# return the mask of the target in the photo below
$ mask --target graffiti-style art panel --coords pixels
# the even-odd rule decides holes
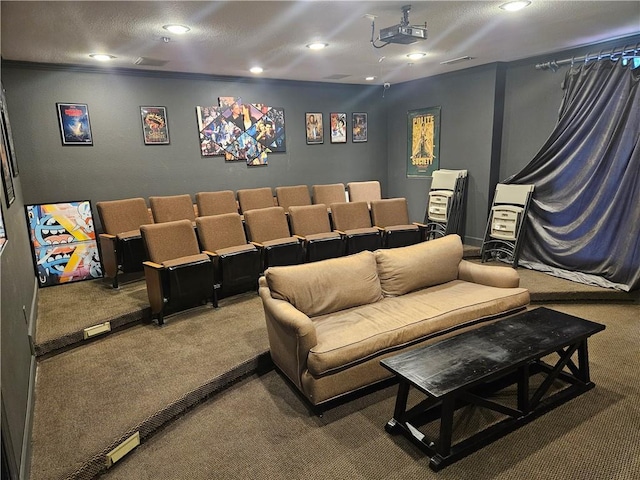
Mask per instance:
[[[39,286],[43,287],[103,277],[95,233],[91,205],[89,201],[78,201],[53,204],[25,205],[28,226],[34,259],[34,264]]]

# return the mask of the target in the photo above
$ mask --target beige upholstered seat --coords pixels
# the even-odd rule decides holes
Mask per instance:
[[[295,237],[291,236],[283,207],[271,207],[262,209],[255,209],[244,212],[244,216],[249,240],[262,250],[263,264],[263,269],[277,265],[288,265],[301,263],[303,256],[302,243]]]
[[[198,215],[202,217],[206,216],[233,213],[238,213],[238,204],[237,204],[234,192],[230,190],[223,190],[225,191],[203,192],[196,193],[196,204],[198,208]]]
[[[349,202],[359,202],[363,201],[368,203],[369,205],[372,200],[381,200],[381,187],[379,181],[366,181],[362,182],[350,182],[347,184],[347,188],[349,195]]]
[[[297,206],[291,206],[289,210],[289,218],[292,234],[301,238],[304,244],[306,261],[314,261],[337,257],[343,255],[344,251],[344,242],[340,234],[331,230],[328,213],[324,204],[317,205]]]
[[[227,295],[257,288],[257,280],[261,272],[261,262],[260,253],[254,245],[247,242],[241,216],[237,213],[220,214],[196,218],[199,239],[203,249],[213,260],[216,283],[220,284],[222,294]]]
[[[390,199],[376,200],[371,202],[371,216],[373,224],[381,229],[383,234],[383,246],[387,248],[401,247],[421,242],[424,234],[417,224],[411,224],[409,219],[407,202],[405,198],[395,198]]]
[[[264,188],[246,189],[241,189],[236,192],[240,209],[240,213],[244,214],[247,211],[255,209],[269,208],[275,206],[273,194],[270,187],[262,187]]]
[[[98,213],[104,233],[99,235],[102,261],[106,275],[112,279],[113,288],[118,288],[118,273],[125,273],[142,272],[143,268],[142,264],[146,256],[139,229],[141,225],[153,223],[149,217],[145,200],[141,198],[97,202]]]
[[[160,325],[164,323],[164,315],[186,308],[198,305],[212,297],[216,306],[212,263],[208,255],[201,252],[191,221],[185,220],[168,222],[141,226],[140,230],[149,256],[149,261],[144,262],[144,268],[148,294],[152,315],[156,316]]]
[[[346,240],[346,253],[351,254],[366,250],[374,251],[382,246],[380,231],[372,226],[369,210],[366,202],[344,202],[331,204],[331,208],[335,230],[341,232]]]
[[[160,223],[186,219],[190,221],[194,224],[196,216],[194,206],[190,195],[184,193],[183,195],[165,196],[153,196],[149,197],[150,205],[155,223]]]
[[[340,203],[346,201],[345,188],[344,184],[340,183],[334,184],[314,185],[312,186],[313,204],[325,204],[327,207],[333,203]]]
[[[307,185],[299,185],[297,186],[284,186],[276,187],[276,194],[278,205],[284,208],[285,212],[289,212],[289,206],[311,205],[311,199]]]

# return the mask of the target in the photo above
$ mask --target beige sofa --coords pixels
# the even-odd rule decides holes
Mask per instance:
[[[260,279],[259,291],[264,307],[271,354],[274,363],[315,406],[390,377],[390,373],[379,364],[380,360],[404,350],[418,347],[461,332],[526,307],[530,300],[528,290],[519,287],[519,276],[514,269],[472,263],[462,259],[463,249],[460,236],[450,235],[439,239],[401,248],[362,252],[355,255],[300,265],[269,268]]]

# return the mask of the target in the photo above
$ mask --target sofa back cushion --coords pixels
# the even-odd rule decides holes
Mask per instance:
[[[374,254],[377,262],[378,274],[384,296],[399,296],[423,288],[448,282],[458,278],[458,267],[463,255],[462,241],[458,235],[449,235],[441,238],[405,247],[377,250]]]
[[[375,302],[382,298],[382,292],[376,269],[376,262],[373,252],[367,251],[354,255],[299,265],[271,267],[265,271],[265,277],[273,298],[285,300],[310,317],[321,315],[352,307]]]

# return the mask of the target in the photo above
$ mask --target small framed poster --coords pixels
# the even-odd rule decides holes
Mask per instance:
[[[16,197],[15,194],[13,179],[11,169],[8,146],[2,126],[0,126],[0,164],[5,197],[7,208],[14,202]]]
[[[167,114],[166,107],[160,106],[141,106],[140,108],[142,123],[144,142],[145,145],[165,145],[170,143],[167,119]]]
[[[91,129],[87,104],[56,103],[63,145],[93,145]]]
[[[347,143],[347,124],[346,113],[330,113],[331,137],[331,143]]]
[[[367,142],[368,138],[368,118],[367,113],[352,113],[352,142],[355,143]]]
[[[431,177],[434,171],[439,169],[439,147],[441,106],[408,111],[408,140],[407,177]]]
[[[323,113],[305,113],[306,137],[306,143],[310,145],[313,144],[321,144],[324,142],[323,121]]]

